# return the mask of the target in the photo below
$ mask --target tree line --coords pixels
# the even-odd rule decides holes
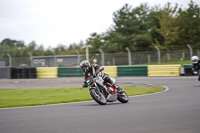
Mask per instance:
[[[99,34],[95,32],[90,34],[90,35],[84,42],[74,43],[69,45],[68,47],[60,43],[56,48],[52,48],[44,49],[43,45],[37,45],[34,41],[28,44],[24,44],[24,42],[20,41],[14,40],[7,38],[1,41],[0,46],[0,57],[5,57],[8,52],[14,57],[20,57],[29,56],[29,52],[34,56],[39,56],[52,55],[54,54],[59,55],[76,54],[76,50],[84,54],[85,50],[81,48],[85,45],[91,45],[90,53],[98,53],[101,48],[105,53],[126,52],[125,47],[128,47],[132,52],[137,51],[155,51],[155,46],[158,46],[161,50],[165,51],[174,50],[187,49],[187,44],[189,44],[194,48],[200,48],[200,6],[191,0],[187,8],[183,8],[177,4],[173,5],[169,3],[162,7],[157,6],[151,7],[146,3],[142,3],[137,7],[133,8],[131,5],[127,4],[124,5],[118,10],[113,13],[113,20],[114,24],[109,27],[105,32]]]

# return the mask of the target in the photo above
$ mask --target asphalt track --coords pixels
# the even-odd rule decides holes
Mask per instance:
[[[132,84],[153,84],[159,86],[166,86],[170,89],[165,92],[152,95],[137,97],[131,97],[129,103],[125,104],[122,104],[118,102],[108,104],[104,106],[100,106],[93,101],[53,105],[43,106],[29,107],[6,109],[0,109],[0,133],[200,133],[200,83],[197,79],[197,77],[124,77],[122,78],[117,78],[119,82],[119,85]],[[0,80],[1,89],[7,87],[17,89],[21,86],[26,88],[29,86],[39,88],[46,86],[56,87],[57,86],[62,87],[77,86],[81,85],[82,78],[64,78],[60,79],[53,79],[49,80],[45,79],[41,80]]]

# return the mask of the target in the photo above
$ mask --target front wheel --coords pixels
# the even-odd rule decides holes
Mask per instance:
[[[123,91],[119,93],[117,98],[119,102],[120,101],[122,103],[127,103],[129,100],[128,96],[124,90],[121,90]]]
[[[105,105],[107,102],[107,101],[104,95],[99,91],[95,89],[90,89],[90,94],[91,96],[95,101],[101,105]]]

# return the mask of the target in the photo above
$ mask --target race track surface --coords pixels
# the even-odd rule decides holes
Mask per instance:
[[[119,85],[132,84],[153,84],[157,86],[166,86],[170,89],[165,92],[152,95],[137,97],[131,97],[129,103],[125,104],[122,104],[118,102],[110,103],[104,106],[99,105],[93,101],[63,104],[43,106],[30,107],[6,109],[0,109],[0,133],[200,133],[200,83],[197,79],[197,77],[125,77],[117,78]],[[11,88],[15,89],[24,88],[49,88],[50,85],[51,88],[58,87],[75,87],[81,86],[83,79],[81,78],[60,78],[62,79],[24,80],[0,80],[1,89]]]

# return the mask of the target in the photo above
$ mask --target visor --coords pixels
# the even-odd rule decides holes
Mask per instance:
[[[198,60],[193,60],[193,63],[196,63],[194,64],[198,63]]]

